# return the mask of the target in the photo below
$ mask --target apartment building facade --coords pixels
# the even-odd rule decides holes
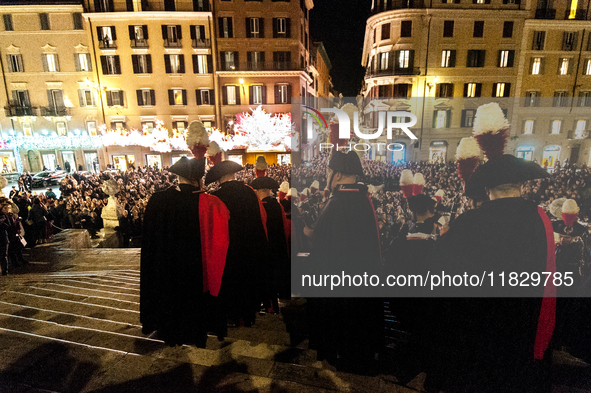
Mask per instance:
[[[3,132],[13,139],[38,136],[39,140],[25,152],[20,140],[20,160],[15,157],[11,169],[38,171],[44,166],[52,169],[68,160],[74,168],[81,164],[84,170],[104,169],[109,163],[124,170],[130,164],[168,166],[188,151],[159,152],[149,148],[135,145],[92,146],[91,137],[106,129],[124,134],[133,129],[151,133],[159,124],[172,131],[184,131],[192,120],[201,120],[206,127],[232,132],[236,116],[260,105],[269,113],[290,113],[291,97],[317,95],[310,55],[309,12],[313,5],[312,0],[230,0],[100,0],[66,1],[24,3],[12,6],[0,6],[4,24],[0,34],[3,67],[5,114],[0,120]],[[55,145],[57,136],[64,136],[62,143],[71,147],[65,156]],[[76,137],[82,141],[79,146],[65,140]],[[271,163],[286,157],[269,156]],[[245,152],[233,152],[251,160]]]
[[[539,133],[529,132],[532,122],[527,122],[528,132],[523,132],[527,120],[535,120],[540,127],[550,127],[547,120],[533,119],[524,102],[529,90],[536,90],[536,97],[550,97],[547,101],[552,105],[555,90],[568,91],[579,85],[575,94],[591,87],[584,78],[576,78],[574,74],[584,72],[584,57],[588,41],[583,30],[590,27],[587,1],[558,2],[563,7],[554,13],[539,10],[553,9],[549,2],[504,0],[449,0],[438,2],[379,0],[374,3],[373,15],[367,21],[362,64],[367,70],[362,94],[368,102],[377,97],[389,97],[374,106],[380,111],[407,110],[416,115],[419,122],[411,129],[419,139],[415,141],[400,133],[387,142],[401,143],[406,149],[393,152],[371,152],[375,158],[389,161],[406,160],[450,161],[461,138],[471,135],[474,116],[477,106],[493,101],[498,102],[511,122],[511,137],[506,151],[535,161],[564,159],[570,142],[566,131],[548,139]],[[545,74],[532,75],[530,69],[540,69],[539,59],[541,52],[532,48],[535,31],[553,31],[547,36],[553,38],[542,60],[551,68],[543,67]],[[378,116],[375,112],[364,119],[368,127],[378,127]],[[535,144],[534,153],[524,154],[524,143]],[[540,109],[538,115],[546,116],[557,111]],[[559,59],[568,58],[567,64],[557,66]],[[561,147],[558,155],[556,149],[557,142]],[[564,50],[562,40],[567,42]]]

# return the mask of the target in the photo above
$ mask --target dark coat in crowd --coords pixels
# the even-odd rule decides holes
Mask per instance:
[[[225,204],[230,212],[229,230],[230,234],[230,244],[219,299],[227,317],[237,322],[241,317],[246,325],[254,322],[255,313],[260,309],[263,267],[266,263],[266,256],[268,244],[265,225],[263,221],[261,207],[259,200],[253,189],[239,181],[228,181],[220,184],[220,189],[213,193],[218,198]],[[222,323],[226,325],[225,316]]]
[[[175,187],[153,194],[146,208],[143,228],[140,279],[140,319],[145,334],[158,330],[158,336],[170,345],[191,344],[204,347],[209,329],[208,323],[212,318],[209,307],[211,294],[217,297],[225,264],[228,244],[228,211],[218,198],[202,193],[195,186],[180,184],[180,191]]]
[[[338,185],[323,210],[314,229],[309,263],[305,274],[341,274],[342,271],[351,276],[363,273],[380,275],[382,271],[379,233],[374,210],[370,200],[367,195],[367,187],[359,184]],[[325,359],[342,371],[361,372],[370,372],[376,352],[383,348],[383,303],[381,299],[369,298],[315,298],[309,300],[310,324],[310,347],[318,350],[318,360]],[[371,293],[371,288],[354,287],[357,295]]]
[[[549,338],[552,334],[554,326],[552,315],[555,311],[554,298],[550,298],[542,309],[543,286],[513,287],[508,284],[509,274],[513,272],[543,272],[547,270],[548,249],[554,254],[553,232],[547,215],[533,203],[521,198],[502,198],[484,203],[480,208],[463,213],[450,227],[449,231],[437,241],[434,253],[434,264],[430,271],[444,271],[448,274],[478,274],[494,272],[496,293],[502,288],[503,293],[514,297],[502,297],[464,298],[448,299],[446,308],[440,308],[437,318],[439,322],[435,332],[439,337],[433,345],[437,369],[428,374],[436,385],[443,384],[444,391],[463,392],[467,391],[490,392],[545,392],[549,387],[545,360],[534,360],[534,354],[547,355]],[[547,332],[545,340],[537,340],[538,325]],[[488,295],[485,291],[479,292],[480,288],[469,288],[471,294]],[[552,323],[548,324],[541,323],[541,314],[548,316]],[[501,271],[505,273],[505,286],[501,287],[499,275]],[[462,294],[468,293],[464,286]]]
[[[278,293],[280,298],[289,298],[291,295],[290,289],[291,285],[291,271],[290,258],[288,249],[287,238],[285,231],[285,217],[281,206],[275,197],[266,197],[262,201],[267,217],[267,226],[269,242],[269,257],[266,262],[269,264],[265,267],[267,280],[272,298],[276,300]]]

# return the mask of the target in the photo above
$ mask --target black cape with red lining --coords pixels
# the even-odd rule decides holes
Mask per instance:
[[[471,388],[481,392],[543,392],[548,385],[545,361],[534,361],[534,346],[544,291],[543,286],[519,288],[520,293],[538,297],[492,298],[464,298],[444,299],[437,303],[443,305],[429,317],[436,335],[433,345],[435,368],[432,373],[426,373],[438,384],[443,383],[446,391],[463,392]],[[505,271],[505,287],[508,291],[509,272],[546,272],[547,256],[547,238],[544,224],[535,203],[521,198],[503,198],[486,202],[478,209],[468,211],[456,219],[448,231],[436,242],[431,272],[444,270],[448,274],[478,274],[495,272],[495,288],[501,285],[498,274]]]
[[[228,246],[228,226],[229,212],[223,203],[217,198],[200,192],[198,188],[191,185],[180,184],[180,191],[175,187],[153,194],[147,205],[143,225],[140,279],[140,319],[145,334],[157,329],[159,336],[169,345],[192,344],[203,347],[207,338],[206,334],[209,329],[207,321],[211,320],[210,297],[218,294],[220,288]]]
[[[246,324],[254,322],[255,313],[259,311],[262,293],[261,288],[263,281],[264,266],[268,257],[268,244],[265,225],[266,217],[264,209],[253,189],[240,181],[233,180],[222,183],[219,189],[213,193],[225,204],[230,212],[229,230],[230,234],[230,242],[222,284],[219,297],[220,305],[227,317],[237,322],[242,318]]]
[[[280,298],[289,298],[291,295],[291,280],[290,257],[288,248],[287,237],[285,232],[286,226],[285,222],[286,218],[282,207],[275,197],[267,197],[262,200],[262,203],[267,215],[267,226],[269,241],[269,264],[266,269],[267,273],[267,287],[272,297],[277,298],[278,293]]]

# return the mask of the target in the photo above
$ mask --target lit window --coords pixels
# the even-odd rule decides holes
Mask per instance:
[[[262,104],[262,90],[263,86],[259,85],[254,85],[256,86],[252,86],[252,104]]]
[[[584,69],[584,75],[591,75],[591,59],[586,59]]]
[[[380,54],[380,70],[384,70],[388,69],[389,52],[384,52]]]
[[[173,55],[169,55],[171,69],[171,73],[180,73],[180,67],[181,69],[180,62],[180,56],[175,54]]]
[[[227,86],[227,97],[228,105],[236,105],[236,86]]]
[[[476,97],[476,93],[477,85],[476,83],[468,83],[467,86],[467,90],[466,97]]]
[[[77,61],[79,69],[79,71],[92,71],[92,69],[90,61],[90,55],[86,53],[78,53],[80,54],[76,54]]]
[[[532,75],[539,75],[541,70],[541,65],[542,59],[539,57],[537,57],[532,59],[532,63],[531,72]]]
[[[534,120],[526,120],[524,123],[524,128],[523,133],[526,134],[533,134],[533,132]]]
[[[577,120],[576,124],[575,135],[576,138],[582,138],[584,137],[584,133],[586,129],[586,120]]]
[[[569,58],[562,58],[561,60],[560,58],[560,63],[559,74],[562,75],[566,75],[568,74],[569,64]]]
[[[505,95],[505,88],[506,84],[504,83],[496,83],[495,97],[504,97]]]
[[[399,65],[399,68],[409,68],[410,62],[410,50],[401,50],[399,53],[399,57],[398,61]]]
[[[43,55],[44,63],[44,67],[46,72],[58,72],[59,70],[59,65],[58,61],[57,54],[45,54]]]
[[[441,67],[446,67],[444,68],[451,67],[455,67],[455,50],[443,50],[442,52],[442,56]]]
[[[437,111],[436,124],[436,128],[445,128],[446,126],[446,119],[447,111],[443,110],[439,110]]]
[[[183,91],[180,89],[175,89],[174,91],[173,89],[174,101],[174,105],[183,105]]]
[[[505,50],[501,50],[499,54],[499,67],[504,67],[502,68],[508,67],[512,67],[513,65],[513,51]]]
[[[552,123],[551,134],[559,134],[560,132],[562,120],[553,120]]]

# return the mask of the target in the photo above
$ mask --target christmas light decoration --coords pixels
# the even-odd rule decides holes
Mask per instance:
[[[236,116],[237,120],[234,126],[235,137],[234,140],[236,143],[236,137],[242,136],[246,137],[246,146],[249,151],[289,151],[291,143],[291,133],[294,126],[291,121],[291,117],[289,113],[272,115],[265,112],[261,105],[254,109],[251,114],[243,113]]]

